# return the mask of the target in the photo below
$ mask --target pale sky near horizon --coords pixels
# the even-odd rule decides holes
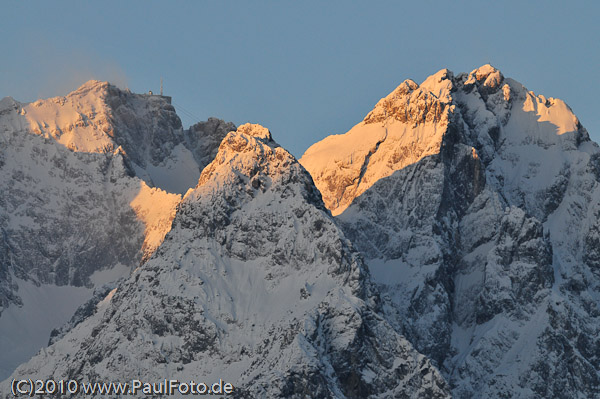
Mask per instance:
[[[480,1],[416,1],[412,2],[386,1],[356,2],[332,1],[254,1],[112,1],[92,2],[70,1],[3,1],[0,19],[0,98],[8,95],[22,102],[66,94],[90,79],[106,80],[136,92],[158,91],[162,76],[166,95],[171,95],[185,127],[214,115],[237,124],[248,122],[259,123],[269,128],[278,142],[298,157],[315,142],[331,134],[344,133],[365,116],[378,101],[408,77],[419,83],[440,69],[448,68],[456,73],[468,72],[488,62],[538,94],[560,98],[569,104],[595,141],[600,141],[600,116],[597,110],[600,69],[600,6],[593,2],[529,1],[484,2]]]

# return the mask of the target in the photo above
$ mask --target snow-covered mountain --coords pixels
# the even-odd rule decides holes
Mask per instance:
[[[195,189],[187,194],[179,206],[171,229],[152,258],[113,290],[62,338],[17,369],[15,375],[107,381],[139,378],[145,381],[157,381],[166,378],[217,380],[222,379],[236,385],[236,397],[334,398],[403,397],[449,398],[445,381],[429,360],[414,349],[381,315],[381,301],[361,258],[333,220],[310,176],[294,157],[274,142],[269,131],[258,125],[247,124],[228,134],[221,143],[215,158],[203,171]],[[1,389],[6,392],[6,381]]]
[[[213,118],[184,130],[167,97],[136,94],[93,80],[67,96],[22,105],[8,97],[0,101],[0,379],[9,376],[69,378],[100,381],[183,379],[224,380],[236,385],[236,397],[600,398],[600,151],[564,101],[535,94],[487,64],[466,75],[442,70],[419,84],[405,80],[348,133],[327,138],[308,149],[299,162],[274,142],[267,128],[249,124],[239,127]],[[50,345],[14,371],[15,366],[29,358],[50,339]],[[0,394],[9,393],[4,380]]]
[[[442,370],[455,398],[600,398],[600,151],[564,101],[535,94],[488,64],[467,74],[456,75],[445,69],[426,79],[420,86],[409,79],[380,101],[364,120],[344,135],[331,136],[309,148],[300,161],[306,167],[347,236],[363,254],[382,295],[387,319]]]
[[[169,229],[182,193],[195,186],[201,170],[212,158],[226,132],[236,129],[233,125],[214,119],[185,130],[167,98],[159,96],[141,95],[121,90],[105,82],[90,81],[69,95],[24,104],[7,97],[0,101],[0,259],[0,378],[5,377],[20,363],[26,360],[47,344],[50,331],[68,321],[77,307],[90,298],[94,288],[126,276],[156,249]]]
[[[75,152],[94,153],[108,153],[119,149],[123,152],[138,176],[142,177],[151,186],[160,188],[169,192],[182,194],[195,185],[203,167],[210,163],[222,138],[230,131],[236,129],[233,124],[214,119],[196,124],[188,130],[183,130],[180,120],[170,102],[170,98],[157,95],[137,94],[121,90],[106,82],[90,81],[65,97],[42,100],[20,106],[20,114],[26,118],[22,122],[31,132],[52,139]]]

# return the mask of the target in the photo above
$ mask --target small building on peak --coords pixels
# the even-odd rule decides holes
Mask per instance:
[[[163,93],[163,80],[161,76],[160,85],[160,94],[158,95],[154,94],[151,89],[150,91],[149,89],[148,95],[151,96],[155,96],[160,97],[164,99],[169,103],[167,104],[171,104],[172,99],[171,96],[164,96]]]
[[[166,96],[158,94],[154,94],[152,90],[149,90],[147,94],[144,95],[155,97],[159,97],[164,99],[169,104],[171,104],[172,100],[172,97],[170,96]]]

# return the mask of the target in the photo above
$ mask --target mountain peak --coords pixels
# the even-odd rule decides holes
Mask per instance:
[[[443,103],[448,103],[452,102],[451,91],[454,87],[453,82],[454,76],[453,72],[447,69],[443,69],[428,77],[420,86],[423,90],[432,94],[437,98],[437,100]]]
[[[216,119],[196,125],[185,131],[175,110],[168,97],[144,93],[139,94],[126,90],[122,90],[106,81],[91,80],[65,96],[37,100],[33,103],[23,105],[22,109],[6,100],[0,105],[15,109],[19,114],[14,118],[23,118],[19,123],[32,133],[53,140],[74,152],[93,153],[110,153],[120,147],[130,172],[141,178],[151,187],[158,187],[168,192],[182,194],[196,185],[202,169],[214,158],[221,141],[229,131],[235,130],[235,125]],[[245,130],[250,134],[268,140],[270,136],[267,129],[249,125]]]
[[[586,132],[563,101],[534,94],[489,64],[454,77],[448,123],[429,126],[404,124],[401,138],[390,144],[393,124],[386,126],[384,140],[374,141],[375,126],[359,126],[337,139],[335,146],[315,145],[320,152],[307,153],[302,159],[334,214],[350,203],[337,219],[346,235],[364,255],[384,297],[391,298],[390,314],[417,348],[443,366],[456,398],[487,397],[596,397],[600,383],[597,356],[593,351],[578,351],[570,334],[577,330],[578,340],[597,344],[599,325],[597,307],[590,308],[585,301],[599,288],[597,269],[600,263],[598,145],[590,142]],[[417,146],[437,133],[443,132],[429,156],[415,159]],[[352,142],[354,151],[348,159],[362,167],[353,169],[331,154],[338,148],[348,148]],[[447,81],[436,74],[426,80],[436,87]],[[371,172],[370,187],[364,190],[364,183]],[[357,152],[361,145],[371,151]]]
[[[397,96],[407,95],[408,94],[419,88],[419,85],[411,79],[407,79],[401,83],[391,94],[395,94]]]
[[[410,165],[427,156],[440,154],[446,135],[449,140],[459,140],[475,149],[484,162],[490,159],[501,144],[534,144],[545,147],[557,145],[565,149],[576,147],[588,137],[570,110],[563,101],[532,95],[519,82],[504,77],[500,71],[488,63],[467,74],[463,73],[456,76],[448,69],[443,69],[432,75],[419,85],[411,80],[406,80],[387,96],[381,99],[362,121],[345,134],[328,137],[310,147],[301,158],[301,163],[312,175],[329,209],[336,215],[344,211],[349,204],[378,180]],[[445,133],[464,131],[466,122],[472,137]]]
[[[109,82],[105,81],[100,81],[91,79],[93,80],[89,80],[67,95],[66,97],[82,96],[92,92],[93,93],[104,93],[112,86]]]
[[[477,80],[480,80],[486,78],[491,74],[496,73],[501,73],[498,69],[494,67],[490,64],[486,64],[472,71],[471,74],[475,76]]]
[[[247,123],[238,127],[238,132],[243,134],[264,140],[265,142],[272,141],[272,137],[270,131],[266,128],[259,124],[255,124]]]
[[[102,86],[100,87],[105,87],[111,84],[107,81],[101,81],[93,79],[91,79],[81,85],[76,91],[78,90],[95,87]]]
[[[499,87],[504,80],[503,74],[497,69],[490,64],[486,64],[472,71],[471,72],[465,84],[470,84],[478,82],[487,88],[492,89]]]
[[[210,191],[221,190],[230,185],[247,186],[253,190],[259,189],[264,190],[290,173],[296,175],[306,175],[302,178],[308,182],[310,178],[290,153],[278,145],[273,139],[268,129],[260,125],[248,123],[240,126],[236,131],[229,132],[222,141],[214,160],[204,168],[198,182],[197,189],[209,182],[210,183],[200,191]]]
[[[272,138],[270,131],[266,128],[258,124],[252,124],[248,123],[238,127],[237,130],[229,132],[220,143],[219,149],[215,160],[219,162],[226,158],[238,156],[242,156],[245,158],[262,158],[274,150],[281,151],[288,153],[276,143]]]

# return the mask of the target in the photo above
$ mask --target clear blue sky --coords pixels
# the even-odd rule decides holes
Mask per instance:
[[[3,1],[0,16],[0,98],[9,95],[23,102],[67,93],[89,79],[108,80],[135,92],[158,91],[161,75],[164,79],[165,94],[171,95],[185,126],[213,115],[239,124],[249,122],[261,123],[270,129],[275,139],[299,158],[309,145],[330,134],[345,132],[365,116],[374,104],[408,77],[418,82],[446,66],[455,72],[467,72],[488,62],[537,93],[560,98],[570,105],[595,140],[600,141],[600,121],[598,97],[600,82],[600,6],[595,2],[537,1],[416,1],[412,2],[390,1],[349,2],[343,1],[94,1]]]

